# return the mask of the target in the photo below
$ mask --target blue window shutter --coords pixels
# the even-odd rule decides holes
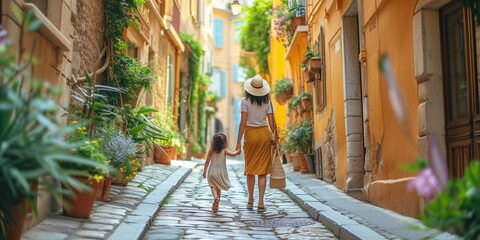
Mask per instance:
[[[226,79],[226,75],[225,71],[221,71],[221,97],[225,97],[226,95],[226,86],[227,84]]]
[[[220,19],[214,19],[214,41],[215,47],[219,48],[223,48],[223,21]]]
[[[238,75],[239,77],[238,72],[239,69],[238,64],[234,64],[233,67],[233,80],[234,82],[238,82]]]
[[[241,42],[240,41],[240,35],[239,37],[240,33],[241,27],[245,22],[244,20],[239,20],[235,22],[234,23],[234,41],[237,43]]]

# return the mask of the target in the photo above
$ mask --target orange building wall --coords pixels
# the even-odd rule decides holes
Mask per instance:
[[[415,192],[407,192],[406,183],[411,175],[401,170],[401,165],[413,162],[418,154],[416,142],[418,127],[418,100],[417,83],[414,77],[412,31],[413,13],[417,0],[392,0],[388,1],[374,0],[364,0],[364,26],[366,55],[368,98],[369,133],[370,157],[373,176],[372,181],[366,188],[368,195],[366,199],[374,204],[411,216],[419,216],[419,199]],[[320,147],[323,143],[324,134],[334,109],[334,115],[338,148],[337,153],[336,186],[340,189],[344,189],[347,176],[346,153],[346,131],[345,127],[342,41],[336,53],[335,47],[336,39],[341,38],[343,14],[350,5],[352,1],[320,1],[309,8],[315,11],[309,13],[309,18],[311,45],[318,34],[320,25],[324,26],[325,35],[326,96],[326,106],[323,111],[314,115],[314,134],[315,148]],[[401,91],[405,94],[406,106],[408,117],[408,129],[403,128],[396,119],[391,107],[384,78],[378,67],[379,57],[384,54],[388,56],[393,68]],[[295,76],[295,66],[291,66]]]
[[[368,190],[368,200],[381,206],[412,216],[418,216],[418,198],[415,193],[406,191],[405,182],[409,179],[400,179],[410,175],[400,169],[402,164],[413,162],[417,155],[416,141],[418,128],[418,115],[417,111],[418,101],[417,83],[414,77],[412,32],[413,12],[416,4],[415,0],[392,0],[388,1],[377,1],[377,5],[370,1],[364,1],[365,23],[364,27],[367,56],[367,70],[370,126],[370,153],[372,165],[373,181]],[[387,93],[388,89],[384,81],[384,77],[378,69],[378,60],[381,55],[386,55],[390,59],[400,90],[405,96],[408,119],[408,125],[399,123],[392,110]],[[386,202],[385,196],[390,196]],[[389,181],[393,180],[395,184]]]

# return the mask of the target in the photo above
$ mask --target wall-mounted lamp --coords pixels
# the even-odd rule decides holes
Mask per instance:
[[[233,15],[239,15],[241,11],[242,6],[241,5],[239,1],[238,0],[234,0],[231,5],[231,10]]]

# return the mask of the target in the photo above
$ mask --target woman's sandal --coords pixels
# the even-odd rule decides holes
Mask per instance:
[[[253,202],[249,203],[251,202],[247,202],[246,208],[249,209],[253,209]]]
[[[259,213],[267,211],[266,210],[265,206],[263,204],[259,204],[257,207],[257,212]]]
[[[212,212],[214,213],[218,212],[219,204],[220,199],[218,198],[217,197],[214,201],[213,205],[212,206]]]

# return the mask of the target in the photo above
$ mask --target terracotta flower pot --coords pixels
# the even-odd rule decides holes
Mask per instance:
[[[21,235],[22,235],[24,229],[26,216],[28,211],[27,203],[26,199],[19,202],[18,208],[11,209],[11,212],[12,222],[6,224],[5,229],[6,239],[17,240],[21,239]]]
[[[292,160],[293,166],[293,170],[295,171],[299,171],[300,169],[300,162],[299,157],[297,152],[293,152],[295,153],[290,153],[291,158]]]
[[[76,176],[75,178],[80,181],[86,183],[91,187],[91,191],[80,191],[76,189],[72,189],[74,195],[68,196],[64,195],[64,199],[68,206],[64,206],[63,210],[63,214],[70,217],[81,218],[89,218],[94,203],[96,198],[97,193],[100,187],[101,183],[94,180],[93,179],[90,183],[87,177],[80,177]]]
[[[127,186],[128,184],[128,182],[124,180],[124,173],[123,173],[119,174],[119,175],[112,179],[112,183],[113,185],[122,186]]]
[[[301,104],[304,111],[305,110],[310,110],[311,100],[311,98],[302,98]]]
[[[308,165],[305,153],[301,152],[299,152],[300,166],[300,172],[303,173],[307,173],[309,172]]]
[[[178,159],[177,158],[178,147],[176,146],[174,146],[170,148],[173,148],[168,151],[170,158],[172,160]]]
[[[171,154],[173,150],[174,152],[174,147],[166,146],[161,146],[161,150],[159,147],[155,146],[154,149],[154,161],[157,163],[169,165],[171,164]]]
[[[313,57],[309,59],[308,63],[308,67],[309,71],[314,73],[318,73],[322,70],[321,69],[322,62],[320,57]]]
[[[103,181],[102,181],[98,192],[97,193],[97,200],[104,201],[110,201],[109,197],[111,185],[112,183],[112,177],[110,176],[106,176]]]
[[[282,105],[286,104],[287,100],[287,99],[284,98],[281,94],[277,94],[276,96],[275,94],[275,100],[281,105]]]

